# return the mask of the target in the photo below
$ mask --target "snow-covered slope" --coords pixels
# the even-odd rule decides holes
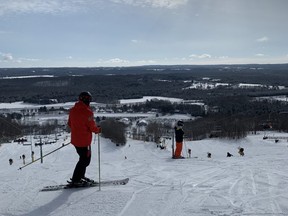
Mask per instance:
[[[276,144],[273,140],[263,140],[263,134],[249,136],[240,141],[212,139],[199,141],[185,141],[183,151],[184,157],[188,148],[192,148],[192,158],[183,160],[171,160],[171,142],[166,150],[161,150],[153,143],[129,140],[125,147],[117,147],[108,140],[101,138],[101,178],[104,180],[130,177],[128,185],[102,187],[100,192],[98,188],[78,189],[48,192],[38,192],[43,186],[63,183],[70,178],[78,158],[72,145],[67,146],[56,152],[44,158],[44,163],[37,162],[20,170],[17,169],[23,165],[19,155],[26,154],[26,163],[31,161],[30,155],[31,147],[14,143],[1,145],[0,150],[0,186],[0,216],[7,216],[108,216],[192,216],[225,215],[229,216],[252,215],[288,215],[288,174],[287,157],[288,153],[287,140],[282,140]],[[87,169],[87,176],[98,180],[97,137],[92,146],[93,153],[91,165]],[[44,154],[62,145],[65,135],[56,144],[43,146]],[[239,145],[245,148],[245,157],[240,157],[237,153]],[[40,156],[39,147],[33,147],[36,159]],[[235,156],[230,158],[225,157],[228,151]],[[212,158],[206,158],[207,152],[212,152]],[[15,161],[11,166],[8,162],[9,157]],[[288,134],[281,134],[281,136],[288,136]]]

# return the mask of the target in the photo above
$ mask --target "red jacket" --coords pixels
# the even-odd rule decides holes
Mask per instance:
[[[74,107],[71,108],[69,113],[68,126],[70,127],[71,131],[71,142],[74,146],[79,147],[86,147],[90,145],[91,145],[92,137],[92,133],[98,133],[100,132],[100,128],[98,128],[94,120],[93,112],[92,111],[89,106],[85,105],[82,101],[79,101],[75,103]]]

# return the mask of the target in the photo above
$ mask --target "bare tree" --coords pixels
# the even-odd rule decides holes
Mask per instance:
[[[103,137],[108,138],[117,145],[125,145],[126,143],[125,129],[126,127],[124,123],[117,121],[113,119],[108,119],[101,122],[102,133]]]

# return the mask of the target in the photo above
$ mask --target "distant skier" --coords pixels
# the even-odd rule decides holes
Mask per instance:
[[[159,137],[159,145],[158,145],[161,150],[167,149],[166,148],[166,142],[165,138],[161,138],[163,139],[161,141]]]
[[[209,152],[207,152],[207,158],[211,158],[212,156],[213,155]]]
[[[34,162],[34,154],[35,154],[33,150],[31,153],[32,162],[33,160]]]
[[[22,155],[23,164],[25,165],[25,154]]]
[[[176,148],[175,151],[173,158],[175,159],[184,158],[181,154],[182,153],[183,141],[184,132],[182,128],[184,125],[183,121],[178,121],[177,124],[174,129],[175,129]]]
[[[68,125],[71,130],[71,144],[74,145],[79,156],[79,160],[74,170],[73,175],[71,179],[73,181],[70,183],[74,185],[81,184],[86,181],[91,181],[89,178],[85,177],[86,169],[89,165],[91,160],[91,149],[92,133],[96,133],[96,134],[101,132],[101,128],[97,126],[94,120],[93,112],[90,107],[90,103],[92,100],[92,95],[88,92],[82,92],[79,96],[79,101],[75,103],[74,107],[71,108],[69,114]]]

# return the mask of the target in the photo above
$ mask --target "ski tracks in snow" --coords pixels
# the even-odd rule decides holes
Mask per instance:
[[[93,189],[45,193],[40,193],[39,189],[45,184],[59,183],[70,177],[73,168],[77,159],[74,148],[67,147],[61,151],[62,156],[55,155],[45,158],[45,164],[37,163],[18,172],[13,172],[13,165],[1,170],[2,196],[0,200],[2,208],[0,215],[13,216],[28,216],[49,215],[53,216],[80,215],[157,216],[265,216],[288,215],[288,179],[287,158],[287,145],[276,144],[263,141],[259,136],[253,145],[248,143],[245,147],[247,154],[243,157],[236,155],[231,158],[226,158],[224,153],[228,150],[237,149],[238,144],[233,145],[219,144],[209,141],[194,142],[194,155],[199,157],[182,160],[172,160],[170,151],[157,149],[154,144],[132,141],[123,148],[113,148],[103,141],[102,178],[112,179],[122,177],[129,177],[130,181],[127,185],[119,187],[108,187],[100,191]],[[88,170],[88,176],[94,176],[97,169],[97,163],[93,162]],[[1,162],[6,163],[9,158],[5,151],[6,147],[2,146]],[[206,149],[213,149],[213,158],[200,157],[206,154]],[[97,149],[93,148],[93,155],[97,155]],[[19,151],[13,148],[18,156]]]
[[[228,161],[216,161],[204,162],[198,159],[192,160],[180,160],[168,162],[165,169],[163,163],[159,168],[148,165],[146,169],[142,167],[140,177],[146,176],[144,181],[139,180],[136,175],[132,181],[136,189],[127,203],[118,216],[128,216],[137,215],[137,212],[146,212],[145,216],[172,216],[176,215],[181,216],[199,215],[204,216],[208,215],[227,216],[258,215],[288,215],[288,208],[286,202],[288,201],[287,188],[288,176],[281,171],[278,172],[273,165],[267,161],[267,168],[263,170],[263,164],[257,165],[257,158],[246,158],[236,157]],[[167,169],[167,173],[163,177],[157,176],[157,169],[161,169],[161,174],[165,173],[163,170]],[[283,182],[278,180],[283,178]],[[254,166],[250,166],[252,162]]]

